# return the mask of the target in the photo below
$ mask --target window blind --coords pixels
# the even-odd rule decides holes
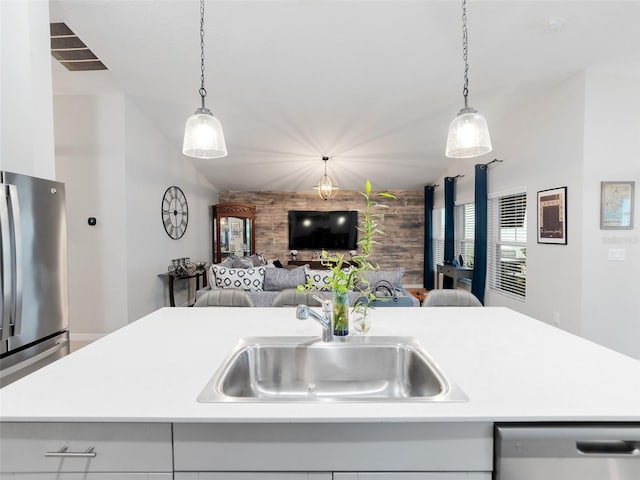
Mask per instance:
[[[437,264],[443,264],[444,258],[444,216],[444,208],[438,208],[433,210],[432,224],[433,239],[432,237],[434,263],[433,267],[434,271],[437,271]]]
[[[474,261],[475,218],[475,203],[467,203],[456,206],[454,211],[455,233],[455,258],[463,257],[463,261],[465,266],[473,267]]]
[[[527,230],[526,193],[517,193],[489,200],[488,215],[488,285],[490,289],[515,299],[524,301],[526,297],[526,252]]]

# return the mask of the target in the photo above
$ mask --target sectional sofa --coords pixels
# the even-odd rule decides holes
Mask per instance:
[[[283,290],[295,288],[299,285],[310,283],[318,290],[329,299],[330,291],[328,285],[332,274],[330,270],[315,270],[306,265],[293,268],[279,268],[268,264],[256,265],[251,261],[251,257],[245,257],[210,266],[207,273],[208,287],[196,291],[196,301],[212,289],[240,289],[245,291],[253,303],[255,307],[271,307],[273,301]],[[382,280],[392,285],[396,295],[410,298],[412,306],[419,306],[419,301],[403,288],[402,279],[405,269],[401,267],[391,270],[378,270],[365,272],[364,277],[368,282],[370,286],[374,286]],[[361,295],[360,290],[350,293],[350,301],[352,305]]]

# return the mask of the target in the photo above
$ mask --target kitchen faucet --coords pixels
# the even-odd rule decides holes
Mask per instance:
[[[325,300],[313,295],[313,298],[321,303],[323,311],[322,315],[311,309],[306,305],[302,304],[297,306],[296,311],[296,318],[302,320],[309,318],[309,315],[315,320],[323,326],[322,339],[323,342],[332,342],[334,339],[332,321],[332,302],[329,300]]]

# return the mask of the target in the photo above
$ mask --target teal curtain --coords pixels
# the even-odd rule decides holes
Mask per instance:
[[[456,177],[445,177],[445,229],[444,252],[444,264],[451,264],[453,261],[455,256],[454,239],[454,219],[455,197],[455,189]],[[455,288],[452,278],[445,276],[443,279],[443,288]]]
[[[434,255],[433,248],[433,220],[434,186],[424,186],[424,257],[423,280],[423,287],[430,290],[435,289]]]
[[[488,167],[484,164],[475,164],[475,226],[474,249],[474,266],[471,291],[480,301],[484,306],[484,299],[486,283],[487,261],[487,237],[488,233],[487,220],[488,211],[487,188],[487,175]]]

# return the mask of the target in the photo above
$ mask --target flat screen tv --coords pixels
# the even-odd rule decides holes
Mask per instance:
[[[357,248],[358,211],[288,211],[289,249],[304,249],[353,250]]]

